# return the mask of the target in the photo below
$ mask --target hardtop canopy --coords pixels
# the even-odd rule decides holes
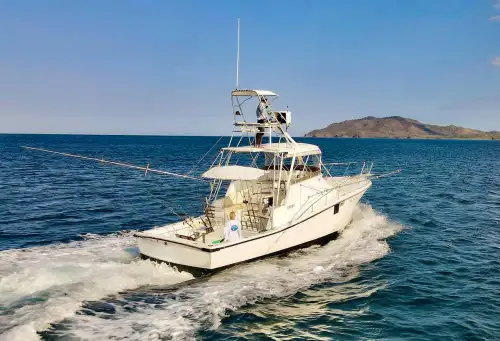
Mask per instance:
[[[317,146],[312,144],[302,143],[275,143],[271,144],[264,144],[259,147],[251,146],[247,146],[227,147],[221,149],[227,151],[238,153],[257,153],[261,152],[268,153],[284,153],[286,157],[300,156],[315,155],[321,154],[321,149]]]
[[[232,92],[232,96],[277,96],[279,95],[271,91],[265,90],[235,90],[233,91]]]

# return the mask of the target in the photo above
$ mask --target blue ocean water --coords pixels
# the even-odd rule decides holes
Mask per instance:
[[[0,340],[350,340],[500,340],[500,143],[493,141],[445,141],[365,139],[306,139],[322,148],[326,162],[375,160],[374,171],[381,173],[400,168],[404,171],[396,176],[377,180],[362,200],[351,223],[339,238],[325,246],[300,250],[286,257],[273,258],[233,268],[204,280],[193,280],[191,276],[138,258],[132,232],[177,220],[179,211],[194,214],[200,209],[199,197],[207,191],[203,184],[165,176],[145,175],[140,171],[119,168],[20,149],[21,144],[140,164],[185,174],[219,138],[211,137],[86,136],[64,135],[0,135]],[[192,173],[197,175],[207,166],[216,152],[215,147]]]

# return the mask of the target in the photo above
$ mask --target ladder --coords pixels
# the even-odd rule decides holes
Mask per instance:
[[[257,232],[262,232],[265,228],[264,224],[268,218],[268,216],[262,213],[262,208],[263,198],[267,196],[267,197],[272,196],[272,192],[273,186],[272,182],[260,182],[252,184],[252,189],[256,190],[248,193],[244,198],[244,202],[246,205],[246,210],[244,210],[241,219],[242,229],[250,230]]]

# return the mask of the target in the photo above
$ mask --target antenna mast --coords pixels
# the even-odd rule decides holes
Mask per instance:
[[[237,33],[237,53],[236,72],[236,89],[238,89],[239,77],[239,57],[240,39],[240,18],[238,18]]]

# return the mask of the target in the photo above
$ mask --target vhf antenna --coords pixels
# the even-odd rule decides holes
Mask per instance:
[[[237,52],[236,71],[236,89],[238,89],[239,77],[239,58],[240,40],[240,18],[238,18],[237,33]]]

